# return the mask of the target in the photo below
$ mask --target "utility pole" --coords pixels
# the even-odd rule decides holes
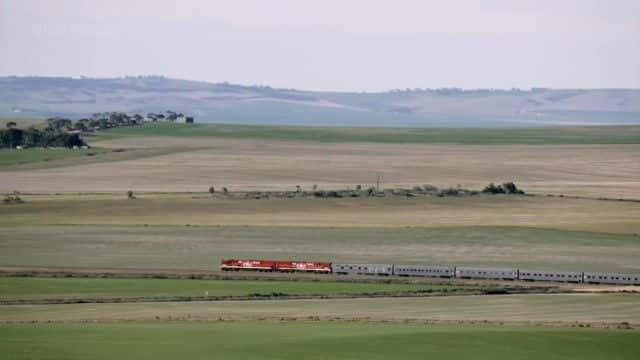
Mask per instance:
[[[379,191],[380,182],[381,178],[381,175],[378,173],[376,173],[376,191]]]

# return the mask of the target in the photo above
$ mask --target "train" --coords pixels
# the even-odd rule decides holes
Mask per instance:
[[[631,274],[592,272],[558,271],[510,268],[464,267],[433,265],[372,264],[339,263],[310,261],[277,260],[237,259],[222,259],[220,269],[224,271],[257,271],[301,273],[316,273],[346,275],[406,276],[471,279],[482,279],[561,282],[598,284],[640,285],[640,274]]]

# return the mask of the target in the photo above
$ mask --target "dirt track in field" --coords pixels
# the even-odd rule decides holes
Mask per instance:
[[[619,198],[640,198],[640,145],[571,145],[557,146],[373,144],[326,144],[303,142],[231,140],[226,139],[150,137],[139,139],[126,138],[104,142],[96,145],[111,147],[180,147],[194,149],[179,153],[138,159],[39,170],[3,172],[0,192],[18,191],[43,193],[64,192],[124,192],[130,189],[137,191],[206,191],[211,184],[219,188],[225,186],[232,190],[293,190],[297,184],[308,190],[315,184],[326,189],[353,187],[358,184],[365,186],[375,184],[377,175],[381,176],[383,187],[410,187],[416,185],[431,184],[441,187],[461,186],[478,190],[490,182],[514,181],[528,192]]]

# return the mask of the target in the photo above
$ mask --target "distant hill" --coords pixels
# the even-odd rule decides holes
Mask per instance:
[[[149,77],[131,77],[107,79],[40,77],[0,77],[0,117],[42,117],[54,115],[80,117],[103,111],[118,111],[143,113],[173,110],[196,116],[196,122],[268,124],[445,127],[477,127],[594,124],[640,124],[640,90],[622,89],[589,89],[555,90],[551,89],[507,90],[415,89],[372,93],[303,91],[291,89],[276,89],[269,87],[200,82],[153,76]]]

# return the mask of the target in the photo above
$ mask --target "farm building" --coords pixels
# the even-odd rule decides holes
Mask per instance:
[[[194,123],[194,117],[193,117],[181,115],[177,117],[175,121],[177,123],[181,123],[190,124]]]

